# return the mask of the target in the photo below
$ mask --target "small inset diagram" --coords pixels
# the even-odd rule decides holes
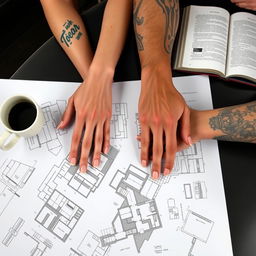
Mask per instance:
[[[193,238],[192,241],[191,247],[189,251],[188,256],[193,256],[192,252],[196,242],[198,240],[202,242],[207,243],[208,240],[214,224],[214,222],[192,211],[188,211],[188,213],[186,217],[183,225],[181,229],[181,231],[185,233]]]
[[[3,240],[2,243],[3,244],[7,247],[9,246],[15,237],[17,237],[18,234],[21,228],[25,222],[22,218],[18,218],[14,225],[11,227],[6,235]]]
[[[65,196],[58,191],[54,190],[51,196],[48,200],[44,205],[36,217],[35,220],[48,230],[50,232],[64,242],[66,241],[84,212],[81,208],[70,200]]]
[[[193,184],[195,196],[196,199],[206,199],[207,197],[207,189],[206,185],[204,181],[195,181],[197,182],[193,182]]]
[[[175,164],[173,169],[172,171],[172,175],[186,174],[203,173],[205,172],[202,150],[201,142],[197,142],[190,147],[176,154]]]
[[[169,218],[170,220],[174,220],[179,219],[179,211],[178,207],[176,207],[175,199],[171,198],[170,197],[167,201],[168,210],[169,214]]]
[[[35,243],[35,245],[30,252],[29,256],[42,256],[46,255],[46,253],[47,249],[51,249],[53,245],[51,241],[50,240],[45,238],[37,232],[33,231],[32,235],[26,232],[24,234],[29,238]]]
[[[128,112],[127,103],[116,103],[112,104],[112,111],[111,128],[110,126],[111,134],[111,139],[124,139],[128,138],[128,129],[127,125],[128,119]]]
[[[100,238],[102,246],[109,246],[127,238],[132,235],[138,252],[139,253],[145,241],[149,240],[154,230],[161,228],[162,226],[157,206],[154,198],[155,194],[158,189],[158,185],[149,179],[149,175],[140,169],[132,165],[130,165],[125,173],[118,171],[112,180],[110,186],[115,189],[117,194],[124,200],[112,222],[112,227],[102,230],[102,235]]]
[[[110,168],[116,157],[119,151],[115,148],[111,146],[108,154],[101,154],[101,161],[99,167],[93,167],[90,162],[88,162],[87,173],[82,173],[78,172],[79,166],[73,166],[69,164],[68,157],[65,158],[59,166],[54,165],[47,176],[43,182],[40,186],[39,191],[39,198],[45,201],[50,197],[54,189],[58,189],[58,186],[63,186],[67,185],[80,194],[86,198],[92,193],[94,193],[101,183]]]
[[[44,146],[45,145],[48,151],[54,155],[57,156],[60,152],[63,146],[62,145],[59,139],[59,136],[61,136],[67,133],[67,130],[57,130],[56,128],[60,122],[66,107],[66,101],[64,100],[57,100],[55,104],[50,103],[52,102],[47,102],[41,105],[41,109],[42,109],[45,121],[45,123],[40,133],[37,135],[26,139],[29,149],[32,150],[40,148]]]
[[[185,198],[188,199],[192,199],[193,197],[191,184],[188,183],[183,185]]]
[[[104,247],[101,246],[100,238],[92,232],[89,230],[79,245],[77,249],[78,250],[71,249],[71,254],[69,255],[82,256],[104,256],[108,252],[109,248],[108,246]]]
[[[136,124],[137,136],[141,135],[141,126],[139,120],[139,115],[137,112],[135,115]],[[138,148],[141,149],[141,142],[138,140],[137,139],[138,143]]]
[[[2,165],[0,168],[0,217],[4,211],[15,196],[19,197],[18,192],[19,190],[23,188],[28,181],[35,169],[35,167],[13,160],[6,160]]]

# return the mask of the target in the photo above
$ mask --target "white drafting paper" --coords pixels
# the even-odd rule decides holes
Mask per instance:
[[[29,81],[0,80],[0,102],[13,94],[29,94],[42,106],[45,118],[45,124],[42,131],[35,137],[20,140],[14,149],[0,154],[0,255],[13,256],[54,256],[58,255],[75,256],[124,256],[143,255],[186,256],[191,255],[200,256],[233,255],[217,143],[212,140],[199,142],[183,152],[178,153],[172,175],[156,181],[150,178],[150,170],[141,166],[139,160],[139,144],[136,139],[139,129],[137,117],[137,105],[140,88],[140,81],[116,83],[113,86],[113,116],[111,122],[111,148],[108,155],[102,155],[101,165],[97,168],[89,166],[87,174],[81,174],[77,171],[78,167],[70,166],[67,160],[72,133],[72,128],[60,132],[55,129],[65,108],[67,100],[80,84],[73,83]],[[174,78],[175,85],[191,107],[203,110],[212,108],[212,103],[208,77],[204,76]]]

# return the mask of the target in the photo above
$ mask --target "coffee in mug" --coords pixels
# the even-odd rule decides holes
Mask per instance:
[[[9,98],[3,102],[0,108],[0,121],[4,127],[6,131],[0,136],[0,148],[4,150],[8,150],[14,146],[17,142],[20,137],[28,137],[36,135],[40,131],[44,124],[44,120],[42,111],[38,105],[31,97],[23,95],[18,95]]]

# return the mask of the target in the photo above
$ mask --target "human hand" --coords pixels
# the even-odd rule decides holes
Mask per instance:
[[[164,175],[168,175],[173,167],[174,163],[175,155],[177,151],[177,136],[181,136],[182,140],[187,144],[191,144],[190,131],[190,112],[183,98],[175,88],[172,81],[169,65],[159,65],[152,68],[146,67],[142,72],[142,84],[139,102],[139,118],[141,126],[141,163],[145,168],[148,164],[149,160],[150,138],[152,133],[152,152],[153,156],[152,169],[152,176],[155,180],[160,176],[161,168],[161,162],[165,145],[166,154],[164,170]]]
[[[232,0],[230,1],[238,6],[238,7],[247,9],[256,11],[256,0]]]
[[[97,167],[100,163],[100,155],[103,147],[104,153],[108,153],[110,145],[110,124],[112,109],[112,83],[114,71],[106,69],[102,70],[91,66],[88,72],[87,78],[69,99],[67,107],[62,120],[58,127],[60,129],[66,128],[70,123],[75,113],[75,124],[73,133],[69,158],[70,163],[73,165],[77,164],[79,157],[79,151],[80,143],[82,140],[80,160],[80,171],[84,173],[87,169],[88,160],[91,148],[94,146],[94,150],[92,160],[93,166]]]

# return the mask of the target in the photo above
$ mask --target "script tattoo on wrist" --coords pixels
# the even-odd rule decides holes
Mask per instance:
[[[166,22],[165,27],[164,44],[164,48],[167,53],[170,54],[172,50],[179,22],[179,0],[156,0],[157,4],[161,7],[165,16]]]
[[[63,29],[60,38],[61,43],[63,43],[68,47],[70,47],[72,44],[72,40],[75,38],[77,40],[81,39],[82,33],[80,30],[80,26],[79,26],[72,21],[71,20],[67,20],[63,25]]]
[[[138,33],[137,29],[137,25],[138,26],[142,25],[144,21],[144,17],[139,17],[138,15],[141,5],[143,1],[144,0],[140,0],[138,4],[134,8],[133,18],[134,28],[136,40],[138,51],[142,51],[144,50],[143,41],[143,37],[142,35]]]
[[[210,127],[214,130],[220,130],[225,134],[214,138],[220,140],[232,141],[251,142],[256,142],[256,102],[251,102],[244,106],[240,106],[232,107],[225,109],[219,111],[218,115],[210,118],[209,123]]]

